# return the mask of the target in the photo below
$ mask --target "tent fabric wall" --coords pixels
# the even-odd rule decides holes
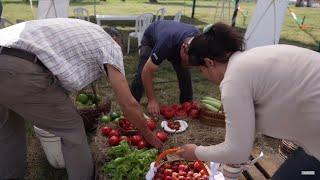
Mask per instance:
[[[286,10],[288,6],[288,0],[259,0],[254,11],[252,18],[245,34],[246,45],[246,49],[254,48],[255,47],[275,44],[279,43],[281,28],[284,21]]]
[[[69,0],[39,0],[38,9],[38,19],[55,18],[67,18],[68,16]]]

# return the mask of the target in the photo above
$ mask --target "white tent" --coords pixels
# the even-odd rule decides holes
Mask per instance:
[[[285,15],[289,1],[287,0],[259,0],[254,11],[252,18],[245,34],[246,48],[249,49],[255,47],[275,44],[279,43],[281,28],[284,21]]]
[[[37,19],[54,18],[62,17],[67,18],[68,16],[69,0],[39,0],[38,3]],[[29,0],[32,11],[33,13],[33,9],[32,0]]]

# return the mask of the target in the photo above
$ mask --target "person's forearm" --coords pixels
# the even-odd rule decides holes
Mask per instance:
[[[132,98],[129,102],[127,101],[123,102],[119,102],[120,105],[125,117],[141,132],[144,137],[147,135],[150,135],[152,132],[148,129],[147,124],[143,116],[143,112],[142,112],[140,107],[138,103]]]
[[[227,82],[222,85],[221,88],[222,95],[221,96],[224,107],[224,111],[226,115],[226,131],[225,140],[223,143],[216,145],[204,147],[197,147],[195,153],[200,160],[204,160],[218,162],[233,164],[241,163],[245,163],[247,161],[252,149],[255,137],[255,116],[253,100],[250,92],[244,84],[238,83],[233,83]]]
[[[108,65],[107,68],[109,77],[113,77],[109,79],[111,84],[122,111],[124,114],[133,125],[141,132],[144,137],[149,139],[149,141],[152,141],[152,133],[148,128],[146,124],[146,122],[143,116],[143,113],[138,103],[131,94],[128,84],[125,78],[119,71],[112,67],[113,66]]]
[[[222,143],[217,145],[207,146],[198,146],[196,149],[195,153],[198,159],[201,160],[205,161],[218,162],[230,164],[238,164],[243,163],[247,161],[251,151],[252,146],[246,146],[240,143],[241,142],[237,143],[232,142],[228,143],[229,142],[224,142]]]
[[[144,69],[142,73],[142,80],[144,88],[146,92],[147,97],[149,101],[156,100],[155,91],[154,93],[153,77],[153,73],[149,71]]]

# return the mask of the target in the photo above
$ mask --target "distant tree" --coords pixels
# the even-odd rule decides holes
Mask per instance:
[[[150,3],[158,3],[158,1],[156,0],[149,0]]]
[[[304,5],[304,0],[297,0],[296,3],[296,7],[303,7]],[[307,2],[307,7],[311,7],[313,2],[313,0],[306,0]]]

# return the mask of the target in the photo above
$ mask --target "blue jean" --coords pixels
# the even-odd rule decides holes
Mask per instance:
[[[291,154],[288,158],[280,167],[275,173],[272,178],[274,180],[320,180],[320,161],[314,157],[307,154],[306,153],[302,148],[299,148]],[[309,172],[315,175],[303,175],[304,173],[308,173]]]

